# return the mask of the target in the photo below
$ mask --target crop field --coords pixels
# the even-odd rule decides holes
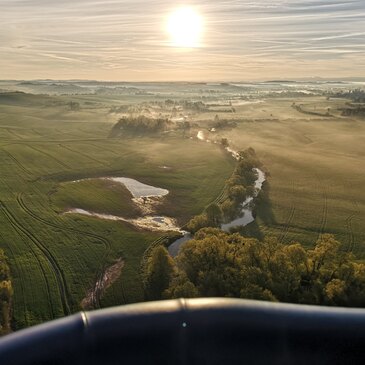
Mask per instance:
[[[135,302],[144,300],[139,270],[141,257],[146,249],[160,234],[156,232],[140,230],[126,223],[101,220],[91,217],[61,213],[70,206],[80,204],[74,208],[90,208],[111,214],[133,214],[133,207],[128,206],[129,193],[121,187],[105,186],[98,180],[85,180],[80,187],[69,183],[76,179],[110,176],[123,176],[135,178],[142,182],[167,189],[171,192],[161,207],[162,212],[177,219],[182,224],[191,216],[198,213],[222,191],[225,179],[229,177],[234,167],[234,161],[220,148],[179,136],[125,139],[111,139],[107,137],[114,121],[107,112],[110,105],[105,100],[93,101],[80,96],[80,102],[84,107],[79,111],[72,111],[67,108],[67,102],[76,98],[63,96],[51,97],[11,93],[0,95],[0,157],[1,165],[0,188],[0,246],[9,258],[14,289],[13,314],[15,327],[20,328],[66,315],[78,311],[82,300],[106,267],[121,257],[125,262],[122,275],[107,291],[99,304],[104,306]]]
[[[342,115],[341,111],[348,101],[344,99],[334,99],[322,96],[261,98],[241,105],[235,105],[235,112],[227,117],[235,122],[237,127],[208,134],[208,138],[227,137],[233,150],[241,150],[249,146],[254,148],[268,172],[268,178],[263,190],[265,198],[256,208],[257,217],[255,221],[239,232],[262,239],[266,235],[274,235],[283,243],[298,241],[310,248],[322,233],[331,233],[361,260],[365,260],[365,197],[363,186],[365,179],[365,128],[364,119],[346,117]],[[200,122],[200,127],[208,131],[216,113],[203,113],[196,117]]]
[[[365,179],[365,151],[364,147],[365,127],[364,120],[342,117],[337,109],[344,104],[344,100],[335,99],[327,100],[323,97],[308,97],[303,99],[297,98],[268,100],[255,107],[242,108],[238,113],[243,116],[236,129],[226,134],[236,148],[250,145],[257,151],[260,158],[270,173],[265,188],[268,198],[258,209],[256,222],[245,230],[248,234],[250,230],[257,235],[275,235],[284,243],[298,241],[308,246],[312,245],[321,233],[332,233],[361,259],[365,259],[365,195],[363,186]],[[304,113],[292,108],[293,102],[303,105],[302,110],[323,114],[323,116]],[[329,116],[325,115],[329,107]]]
[[[361,259],[365,261],[365,232],[363,226],[365,215],[364,120],[342,116],[339,109],[347,100],[327,98],[323,96],[268,96],[234,104],[234,112],[230,113],[227,101],[232,90],[226,91],[223,102],[214,94],[214,105],[208,110],[190,112],[189,120],[192,127],[189,132],[178,130],[156,134],[109,138],[110,130],[122,114],[111,112],[112,108],[134,107],[137,113],[148,107],[148,113],[161,114],[154,103],[168,99],[163,94],[109,95],[86,94],[74,95],[37,95],[13,92],[0,94],[0,246],[8,257],[14,289],[13,309],[14,327],[21,328],[76,312],[81,309],[81,302],[106,269],[121,258],[124,262],[121,275],[97,302],[102,307],[144,300],[140,269],[141,260],[145,251],[162,233],[137,228],[126,222],[106,220],[75,214],[64,214],[68,209],[77,208],[135,219],[139,213],[128,190],[121,185],[97,177],[127,177],[170,191],[156,208],[156,214],[175,218],[181,226],[193,216],[202,212],[207,205],[218,197],[235,167],[235,160],[218,145],[195,139],[198,130],[202,130],[213,140],[227,139],[234,151],[253,147],[268,174],[255,209],[257,219],[245,228],[242,233],[260,238],[274,234],[283,243],[298,241],[310,248],[321,233],[332,233]],[[234,126],[210,132],[212,122],[217,114],[221,120],[228,119],[235,122]],[[181,92],[178,96],[170,95],[180,102],[188,98],[189,93]],[[159,86],[163,92],[172,88],[168,86]]]

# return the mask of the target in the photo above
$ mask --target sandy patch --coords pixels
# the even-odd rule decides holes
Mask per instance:
[[[145,230],[162,231],[164,232],[169,231],[180,231],[180,228],[179,228],[175,219],[169,217],[159,216],[146,216],[133,220],[129,220],[129,222],[138,227]]]
[[[149,197],[131,198],[134,203],[139,209],[142,215],[148,215],[154,213],[157,207],[162,204],[162,201],[163,197],[159,197],[155,196],[156,197]]]
[[[167,232],[168,231],[181,231],[177,224],[176,220],[172,218],[163,216],[147,216],[141,217],[137,219],[128,219],[118,216],[113,215],[103,214],[92,212],[77,208],[73,208],[65,212],[64,214],[79,214],[106,220],[121,221],[127,222],[135,226],[135,227],[147,230]]]

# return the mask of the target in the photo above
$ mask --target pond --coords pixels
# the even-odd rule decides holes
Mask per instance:
[[[161,197],[166,195],[170,192],[166,189],[160,188],[145,184],[138,181],[134,179],[123,177],[108,177],[103,179],[109,180],[120,183],[126,186],[126,188],[130,191],[134,198],[149,197]]]
[[[129,219],[119,216],[94,212],[78,208],[73,208],[66,211],[65,214],[79,214],[106,220],[121,221],[127,222],[139,228],[156,231],[180,231],[175,219],[163,216],[154,216],[149,214],[153,212],[153,204],[157,202],[144,198],[159,198],[165,196],[170,192],[166,189],[160,188],[145,184],[131,178],[121,177],[103,177],[98,179],[113,181],[124,185],[130,192],[132,194],[134,203],[138,205],[141,210],[141,217],[134,219]],[[81,180],[73,181],[74,183],[85,180],[91,180],[89,179],[85,179]]]

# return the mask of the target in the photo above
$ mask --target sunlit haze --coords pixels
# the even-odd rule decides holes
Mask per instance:
[[[202,20],[200,16],[191,8],[187,8],[183,7],[178,9],[172,13],[169,17],[167,26],[167,30],[171,38],[171,45],[177,47],[192,48],[200,46],[200,39],[202,31]]]
[[[138,81],[190,80],[194,81],[292,79],[307,77],[320,77],[324,78],[364,76],[365,64],[365,2],[361,0],[315,0],[311,1],[295,0],[226,1],[210,0],[191,1],[182,3],[163,0],[142,1],[138,0],[58,0],[1,0],[0,17],[0,78],[27,79],[43,78],[64,79],[92,79]]]

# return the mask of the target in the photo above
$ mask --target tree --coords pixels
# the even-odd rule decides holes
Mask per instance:
[[[206,213],[208,221],[212,226],[219,226],[219,225],[222,221],[222,211],[220,207],[215,203],[211,203],[206,209]]]
[[[8,279],[10,275],[10,271],[9,267],[6,263],[6,257],[4,251],[0,249],[0,281]]]
[[[337,240],[335,240],[334,236],[329,234],[324,234],[317,240],[316,245],[314,249],[309,251],[309,257],[311,261],[311,275],[317,277],[321,275],[325,275],[331,278],[333,271],[337,269],[338,265],[338,259],[343,255],[339,252],[340,244]]]
[[[165,293],[166,297],[175,297],[187,295],[240,297],[263,300],[291,302],[298,303],[355,306],[365,306],[365,265],[355,262],[355,258],[343,249],[333,235],[325,234],[321,236],[312,250],[305,250],[301,244],[297,242],[287,245],[283,245],[274,237],[266,237],[263,242],[253,239],[245,238],[237,234],[228,234],[216,228],[205,228],[196,232],[193,239],[185,243],[176,259],[178,275],[171,282],[169,288]]]
[[[168,252],[165,247],[159,246],[153,250],[152,254],[147,263],[146,274],[144,279],[144,283],[146,295],[147,299],[152,300],[158,300],[162,298],[162,294],[168,287],[174,271],[174,263]]]
[[[242,185],[243,187],[243,180],[242,176],[239,175],[235,173],[233,173],[231,177],[227,180],[227,185],[231,186],[238,185]]]
[[[10,299],[11,298],[13,294],[13,290],[12,285],[10,280],[5,280],[0,282],[0,302],[5,302],[9,303]]]
[[[229,147],[229,143],[227,138],[221,138],[221,144],[224,148]]]
[[[171,282],[169,288],[165,290],[164,295],[165,298],[173,298],[171,299],[180,298],[193,298],[199,296],[199,292],[195,286],[187,277],[183,272],[179,272],[179,274],[174,277]]]
[[[245,200],[247,191],[243,185],[235,185],[230,187],[228,193],[230,198],[235,201],[240,203],[244,201]]]
[[[328,300],[330,304],[337,304],[339,305],[343,303],[346,303],[346,289],[347,285],[346,285],[345,281],[338,279],[334,279],[332,280],[326,284],[325,288],[325,292]]]
[[[8,278],[9,274],[9,268],[6,264],[5,262],[1,262],[0,260],[0,281],[5,280]]]
[[[209,222],[208,218],[206,214],[202,214],[194,217],[188,222],[187,226],[187,230],[192,233],[194,233],[198,231],[202,228],[209,226]]]
[[[222,213],[225,219],[230,219],[230,220],[234,219],[234,218],[236,214],[236,206],[234,201],[230,199],[226,199],[220,206],[222,211]]]

